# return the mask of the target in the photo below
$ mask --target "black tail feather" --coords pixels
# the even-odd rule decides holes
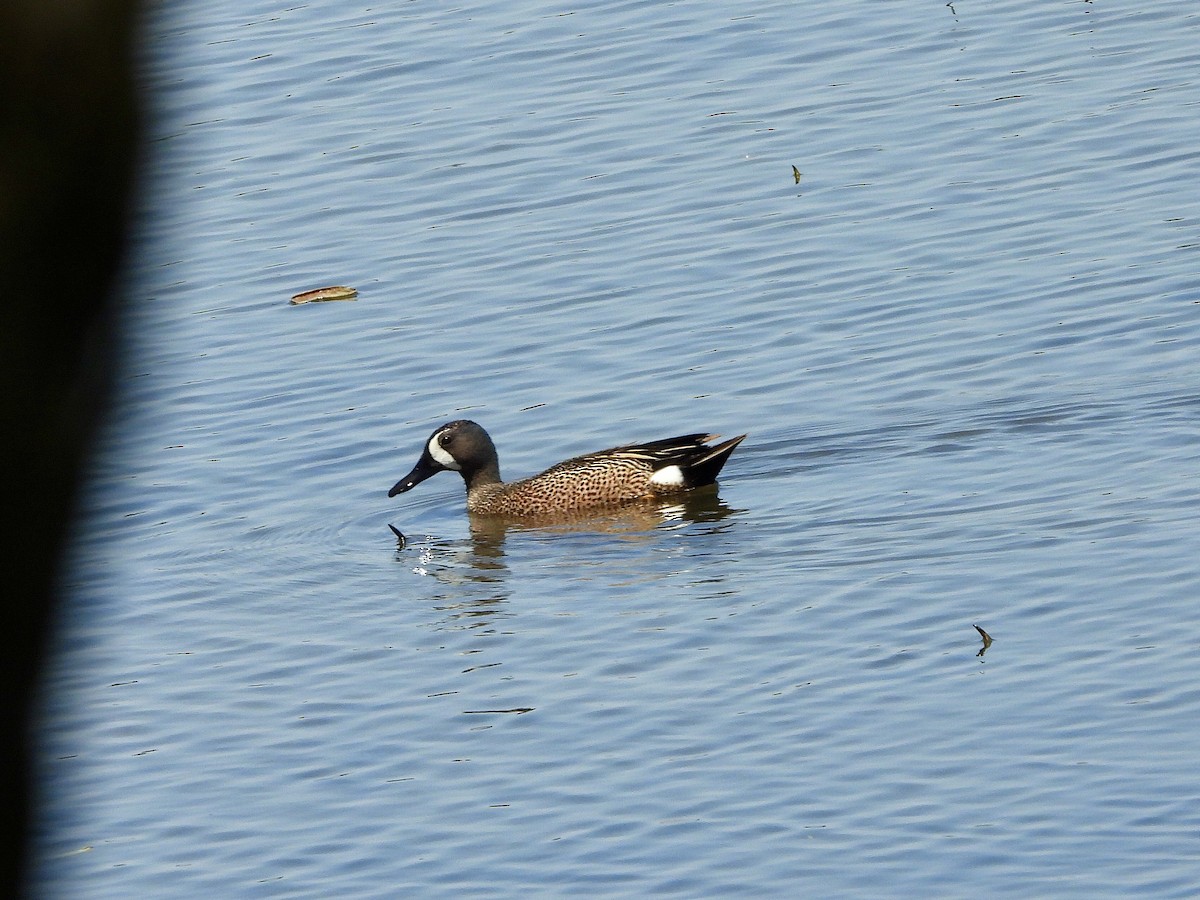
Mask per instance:
[[[734,450],[747,435],[743,434],[707,449],[705,453],[692,460],[681,465],[688,487],[697,487],[714,483],[727,460]]]

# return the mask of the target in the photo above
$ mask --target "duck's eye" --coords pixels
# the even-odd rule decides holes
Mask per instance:
[[[438,440],[439,445],[443,447],[447,447],[451,443],[453,435],[447,432],[439,435]]]

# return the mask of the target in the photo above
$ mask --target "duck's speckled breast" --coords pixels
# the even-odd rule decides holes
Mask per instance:
[[[616,505],[646,498],[655,494],[649,481],[654,469],[646,462],[638,459],[605,456],[586,456],[561,463],[531,478],[509,484],[494,484],[482,486],[469,493],[468,510],[473,513],[487,515],[532,516],[596,507]]]

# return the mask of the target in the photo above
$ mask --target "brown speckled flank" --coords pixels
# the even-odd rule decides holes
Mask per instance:
[[[409,490],[422,481],[444,470],[458,470],[466,483],[468,512],[492,516],[532,517],[613,506],[676,493],[714,483],[722,467],[745,434],[715,445],[706,444],[718,436],[700,433],[647,443],[623,446],[584,455],[559,463],[531,478],[510,483],[501,481],[497,451],[488,433],[474,421],[456,420],[437,428],[430,437],[415,468],[389,491],[389,498]]]

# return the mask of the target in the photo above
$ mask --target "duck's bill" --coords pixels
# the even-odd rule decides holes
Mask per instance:
[[[389,498],[408,491],[423,481],[444,470],[445,467],[436,462],[429,454],[425,453],[411,472],[395,484],[388,492]]]

